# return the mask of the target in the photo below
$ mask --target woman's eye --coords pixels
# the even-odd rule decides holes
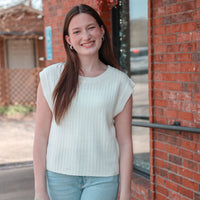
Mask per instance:
[[[94,29],[95,27],[96,26],[93,26],[89,27],[89,29]]]
[[[77,34],[81,32],[79,31],[74,31],[73,34]]]

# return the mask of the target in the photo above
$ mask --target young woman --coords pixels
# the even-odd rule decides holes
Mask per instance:
[[[125,73],[119,70],[118,66],[112,51],[109,34],[103,22],[95,10],[87,5],[82,4],[71,9],[66,16],[64,24],[63,39],[67,58],[65,63],[58,63],[45,68],[40,74],[40,83],[38,88],[36,120],[34,144],[34,153],[35,199],[40,200],[117,200],[119,178],[120,180],[120,200],[130,200],[130,190],[133,159],[131,129],[132,103],[132,92],[134,84]]]

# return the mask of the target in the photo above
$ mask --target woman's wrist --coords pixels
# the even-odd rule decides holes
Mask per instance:
[[[128,192],[124,193],[120,193],[119,200],[130,200],[131,198],[131,192]]]

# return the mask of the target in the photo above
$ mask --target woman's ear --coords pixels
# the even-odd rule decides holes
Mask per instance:
[[[71,41],[69,36],[67,35],[65,35],[65,39],[68,44],[71,45]]]
[[[103,25],[101,25],[101,27],[102,37],[104,37],[105,31]]]

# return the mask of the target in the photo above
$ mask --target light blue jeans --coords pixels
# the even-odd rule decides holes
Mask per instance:
[[[55,173],[47,170],[46,172],[47,180],[47,188],[50,200],[117,200],[118,191],[119,177],[118,175],[114,176],[104,177],[82,176],[74,176]]]

